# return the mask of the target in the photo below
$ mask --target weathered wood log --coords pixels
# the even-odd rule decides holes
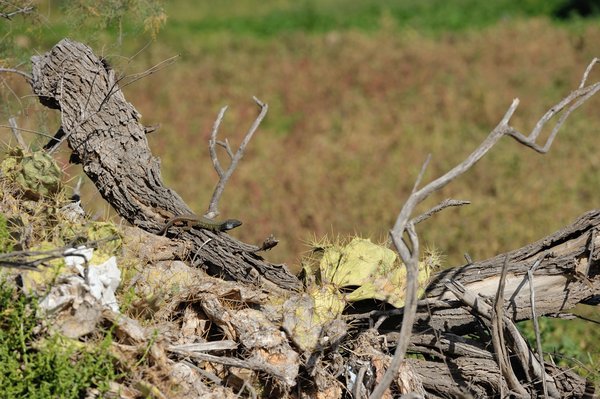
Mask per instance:
[[[450,279],[460,282],[470,291],[484,297],[492,298],[496,292],[504,259],[508,255],[508,273],[504,295],[506,312],[516,321],[531,319],[532,311],[530,297],[530,287],[527,272],[536,262],[541,261],[534,274],[533,284],[535,296],[535,309],[537,315],[555,315],[567,312],[578,304],[596,304],[600,297],[600,224],[600,210],[593,210],[581,216],[570,225],[553,234],[522,248],[479,262],[446,270],[435,276],[425,292],[428,301],[452,301],[457,299],[447,288],[445,282]],[[448,327],[467,329],[473,328],[474,318],[465,308],[461,314],[460,307],[453,306],[447,309],[434,310],[434,320],[439,316],[439,323],[443,323]],[[422,318],[426,316],[421,312]]]
[[[160,232],[168,219],[177,215],[187,215],[193,213],[177,193],[163,185],[159,160],[152,155],[149,148],[144,127],[140,122],[141,115],[126,99],[118,86],[119,82],[113,70],[88,47],[80,43],[64,39],[46,54],[32,57],[32,89],[43,104],[61,111],[61,127],[75,158],[82,163],[84,171],[95,184],[103,198],[109,202],[120,216],[133,225],[154,233]],[[203,265],[210,272],[227,278],[245,282],[269,282],[286,289],[297,289],[300,281],[286,270],[285,266],[268,263],[256,253],[257,248],[239,241],[224,233],[197,229],[185,233],[181,238],[191,245],[187,253],[196,265]]]
[[[449,279],[461,282],[468,289],[481,295],[492,297],[497,290],[499,276],[505,257],[508,256],[508,274],[504,296],[507,300],[507,310],[515,321],[529,319],[531,314],[530,293],[527,271],[539,260],[541,261],[534,274],[533,286],[536,293],[536,314],[555,314],[572,308],[579,303],[592,303],[600,299],[600,210],[593,210],[581,216],[570,225],[551,235],[524,247],[486,260],[461,267],[449,269],[437,275],[427,289],[426,297],[438,299],[454,299],[454,295],[446,288],[444,282]]]

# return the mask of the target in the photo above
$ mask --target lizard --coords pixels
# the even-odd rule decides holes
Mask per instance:
[[[191,214],[192,215],[185,215],[175,216],[168,219],[162,229],[157,234],[165,236],[170,227],[179,222],[186,222],[191,227],[196,226],[213,231],[227,231],[242,225],[241,221],[234,219],[228,219],[223,222],[212,220],[205,217]]]

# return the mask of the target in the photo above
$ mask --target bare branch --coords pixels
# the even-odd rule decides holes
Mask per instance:
[[[213,165],[219,177],[219,178],[223,178],[224,172],[216,153],[216,149],[215,145],[217,142],[216,138],[218,130],[222,122],[225,113],[228,107],[224,105],[221,109],[216,119],[211,133],[211,137],[209,141],[209,151]]]
[[[547,153],[553,142],[561,126],[571,113],[585,102],[600,90],[600,82],[585,86],[586,82],[591,71],[595,65],[599,62],[598,58],[594,58],[587,67],[583,75],[579,88],[575,90],[557,104],[549,109],[543,117],[538,122],[530,134],[526,136],[516,130],[511,128],[511,130],[508,134],[516,140],[540,153]],[[538,137],[547,123],[555,116],[563,110],[565,110],[552,130],[545,144],[541,146],[536,143]]]
[[[407,278],[404,311],[400,333],[400,337],[398,341],[394,355],[386,372],[380,382],[375,388],[369,398],[372,399],[377,399],[381,398],[397,375],[410,341],[413,326],[416,315],[417,303],[419,242],[413,223],[409,221],[406,227],[406,231],[411,242],[411,249],[408,249],[401,236],[390,232],[392,240],[398,251],[407,269]]]
[[[230,159],[233,159],[234,155],[231,149],[228,139],[225,139],[225,141],[218,141],[215,143],[225,149]]]
[[[352,389],[352,394],[353,398],[357,398],[358,399],[362,398],[362,394],[363,382],[367,367],[364,365],[362,366],[361,366],[357,374],[357,376]]]
[[[595,57],[590,63],[587,67],[582,77],[582,79],[579,86],[579,89],[582,89],[584,87],[587,80],[591,71],[596,64],[600,62],[600,58]]]
[[[393,242],[407,270],[407,283],[405,299],[405,310],[401,330],[401,334],[411,330],[416,311],[416,281],[411,281],[414,275],[415,280],[418,273],[418,254],[413,253],[418,246],[418,237],[412,237],[411,229],[414,233],[414,222],[411,217],[415,207],[434,192],[440,189],[467,171],[487,153],[503,136],[507,135],[512,137],[521,143],[541,153],[546,153],[549,149],[561,126],[571,113],[600,90],[600,83],[584,86],[594,65],[600,61],[594,59],[585,70],[579,88],[571,93],[564,99],[548,111],[538,122],[529,136],[525,136],[508,124],[519,104],[519,99],[514,99],[501,121],[489,134],[486,138],[467,158],[452,169],[417,191],[417,183],[400,211],[393,228],[390,233]],[[372,399],[381,397],[393,379],[404,356],[409,338],[402,336],[398,343],[394,357],[384,377],[371,396]],[[566,108],[565,112],[561,115],[544,145],[540,146],[535,142],[546,123]],[[405,233],[409,233],[412,244],[412,250],[408,248],[402,238]],[[421,170],[417,179],[419,183],[429,160],[427,160]],[[404,324],[411,323],[410,329]]]
[[[383,378],[371,395],[370,399],[380,399],[389,386],[397,373],[406,351],[415,317],[417,301],[418,252],[418,238],[414,229],[414,225],[409,219],[415,207],[432,193],[440,189],[453,180],[467,171],[492,148],[495,144],[505,133],[508,121],[516,109],[519,103],[518,99],[515,99],[500,123],[480,145],[477,149],[458,165],[442,176],[431,182],[421,189],[415,192],[416,186],[402,208],[393,229],[390,233],[393,242],[407,270],[407,284],[405,298],[404,313],[401,330],[401,338],[398,342],[394,356]],[[402,238],[405,231],[409,234],[412,244],[412,250],[407,247]]]
[[[243,360],[237,358],[222,356],[217,356],[198,351],[182,350],[171,347],[166,350],[189,358],[230,366],[243,368],[267,373],[284,381],[288,377],[282,371],[270,364],[253,359]]]
[[[155,73],[169,66],[174,63],[179,57],[179,55],[175,55],[164,60],[142,72],[129,75],[123,77],[117,80],[117,84],[122,80],[128,79],[126,80],[128,81],[122,84],[121,89],[145,77]]]
[[[106,95],[103,98],[97,110],[91,112],[87,117],[85,113],[88,109],[89,102],[92,96],[91,90],[86,98],[86,102],[81,110],[81,119],[78,123],[79,127],[85,123],[95,115],[100,112],[112,95],[118,92],[123,88],[145,77],[157,72],[166,67],[174,63],[179,56],[177,55],[164,60],[142,72],[130,75],[124,75],[114,80]],[[53,154],[65,140],[67,140],[74,129],[69,133],[65,133],[61,125],[56,133],[44,147],[49,154]],[[112,69],[104,58],[97,63],[101,66],[94,74],[92,85],[94,85],[96,79],[100,74],[104,70]],[[157,129],[160,125],[155,127],[151,127],[144,132],[149,133]],[[121,87],[119,86],[120,82],[127,78],[131,79],[127,82]],[[132,59],[143,50],[143,49],[130,58]]]
[[[0,255],[0,267],[14,268],[26,270],[38,270],[38,266],[50,266],[50,261],[67,257],[82,257],[87,266],[87,258],[81,254],[72,251],[78,248],[68,245],[62,247],[41,251],[17,251],[6,253]],[[117,239],[116,235],[100,239],[86,242],[80,245],[90,248],[96,247],[99,243],[112,241]]]
[[[149,134],[154,132],[158,130],[161,126],[160,122],[159,124],[157,124],[149,126],[144,126],[144,132],[147,134]]]
[[[260,108],[260,112],[243,139],[237,151],[234,155],[226,139],[224,143],[216,140],[217,133],[227,107],[222,108],[216,120],[211,133],[211,137],[209,141],[209,150],[214,167],[219,177],[219,181],[213,193],[207,212],[205,216],[209,218],[213,218],[219,214],[218,207],[218,203],[223,193],[225,187],[228,181],[244,154],[246,147],[264,118],[268,111],[268,105],[264,103],[254,96],[253,98]],[[223,170],[216,153],[215,144],[224,147],[232,161],[227,170]]]
[[[413,186],[412,193],[414,193],[417,189],[421,182],[427,168],[431,159],[431,154],[428,154],[423,164],[415,182]]]
[[[402,235],[410,217],[415,207],[424,200],[432,193],[442,188],[450,182],[464,173],[468,170],[478,161],[498,142],[501,137],[509,132],[508,121],[513,114],[519,103],[519,99],[514,99],[511,105],[500,123],[476,149],[463,161],[445,174],[431,182],[424,187],[417,191],[413,191],[402,208],[397,219],[392,231],[392,235]]]
[[[505,369],[503,369],[502,360],[503,358],[506,365],[507,358],[503,357],[505,345],[503,336],[504,330],[508,335],[511,342],[511,350],[514,355],[521,363],[523,372],[527,374],[529,380],[540,380],[543,378],[546,380],[550,397],[561,397],[554,378],[544,373],[544,365],[538,361],[529,348],[526,342],[511,319],[504,316],[501,322],[506,326],[501,329],[494,327],[494,323],[497,323],[497,317],[493,315],[494,311],[491,305],[481,300],[481,296],[475,294],[467,289],[460,281],[450,280],[444,284],[456,297],[478,314],[492,323],[492,341],[498,357],[499,370],[507,377]],[[501,348],[502,354],[498,354],[497,345]],[[509,365],[508,373],[513,373]]]
[[[117,79],[115,79],[111,87],[98,108],[99,111],[112,95],[120,91],[127,86],[145,77],[155,73],[169,66],[175,62],[179,55],[176,55],[164,60],[142,72],[130,75],[122,75]],[[103,69],[111,69],[104,58],[102,58],[101,61]],[[136,56],[148,46],[146,46],[128,60],[131,61]],[[125,81],[121,87],[119,84],[126,79],[130,80],[126,82]],[[95,81],[96,76],[94,78]]]

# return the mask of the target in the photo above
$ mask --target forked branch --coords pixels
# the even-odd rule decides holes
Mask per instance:
[[[550,108],[542,118],[538,122],[530,134],[527,137],[515,129],[511,128],[507,133],[521,143],[531,148],[540,153],[545,154],[551,146],[560,128],[571,113],[585,102],[600,90],[600,81],[586,86],[586,82],[593,67],[600,62],[600,58],[594,58],[587,67],[582,77],[579,87],[554,106]],[[559,118],[543,146],[535,142],[548,121],[564,110],[564,112]]]
[[[599,58],[594,58],[584,72],[579,87],[557,104],[549,109],[537,123],[529,135],[524,135],[508,124],[519,104],[519,99],[514,99],[501,121],[489,134],[485,140],[463,161],[446,173],[417,190],[424,173],[429,157],[424,165],[413,190],[404,204],[390,233],[391,239],[407,270],[407,284],[405,298],[404,314],[399,339],[394,356],[384,377],[371,394],[370,399],[381,398],[397,374],[398,370],[407,350],[416,313],[417,305],[417,285],[419,250],[419,241],[414,227],[415,221],[410,219],[415,207],[436,191],[442,188],[467,171],[477,162],[504,136],[509,136],[540,153],[546,153],[551,146],[560,128],[571,113],[600,90],[600,81],[586,86],[589,75],[596,64],[600,62]],[[563,111],[545,143],[541,145],[535,142],[548,122],[554,117]],[[410,245],[405,242],[405,234],[409,237]]]
[[[217,140],[217,134],[228,106],[222,107],[213,126],[209,143],[209,151],[213,165],[219,177],[219,180],[211,198],[207,212],[205,216],[209,218],[213,218],[219,215],[218,204],[227,183],[244,154],[246,148],[260,124],[268,112],[268,104],[264,103],[254,96],[253,98],[261,110],[259,114],[245,135],[238,149],[234,154],[229,144],[228,140],[222,141]],[[224,170],[218,158],[216,148],[217,145],[223,147],[227,153],[230,159],[230,163],[227,169]]]

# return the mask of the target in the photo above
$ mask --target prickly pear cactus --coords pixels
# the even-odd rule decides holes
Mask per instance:
[[[24,152],[20,149],[15,149],[10,152],[2,162],[0,167],[4,175],[10,178],[21,186],[26,196],[32,199],[38,199],[57,192],[60,187],[61,171],[53,158],[44,151]]]

